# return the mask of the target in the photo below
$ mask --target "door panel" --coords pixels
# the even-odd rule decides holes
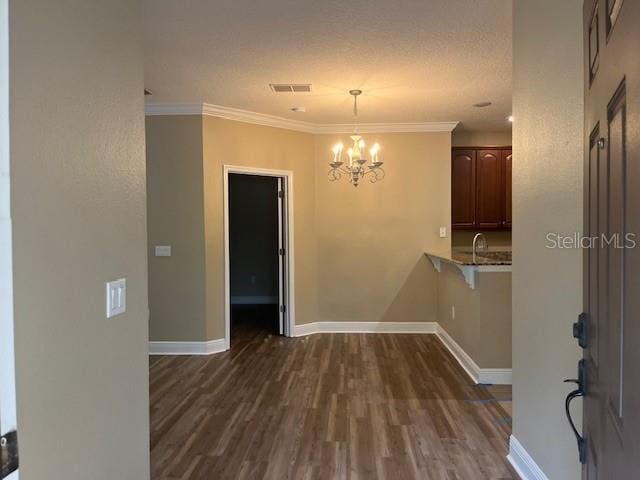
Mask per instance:
[[[477,194],[476,203],[476,225],[481,228],[497,228],[501,226],[502,220],[503,199],[502,194],[503,190],[502,185],[502,171],[499,150],[479,150],[477,153],[476,166],[476,188]]]
[[[599,27],[599,15],[597,2],[593,6],[588,32],[589,67],[589,79],[591,84],[596,75],[599,64],[599,48],[600,44]]]
[[[452,157],[452,228],[471,227],[475,225],[475,164],[476,152],[473,150],[454,150]]]
[[[608,408],[617,428],[619,428],[622,415],[622,369],[621,354],[623,347],[623,340],[624,318],[623,314],[624,268],[625,250],[609,244],[609,290],[610,288],[607,357],[606,369]],[[608,151],[610,174],[609,214],[610,236],[612,233],[617,240],[625,237],[625,200],[626,178],[624,143],[625,115],[624,98],[624,84],[618,91],[610,104],[608,115]]]
[[[585,205],[585,233],[602,239],[584,253],[584,306],[588,321],[588,340],[584,355],[587,365],[588,384],[583,413],[583,430],[587,445],[586,463],[583,469],[583,478],[604,480],[640,478],[640,312],[640,244],[637,235],[640,230],[640,64],[637,47],[640,41],[640,2],[627,0],[587,0],[584,5],[585,57],[585,162],[584,183]]]
[[[609,34],[615,25],[619,14],[622,8],[623,0],[606,0],[607,10],[607,16],[606,14],[607,22],[607,34]]]
[[[599,322],[604,313],[598,311],[600,295],[600,280],[599,276],[601,249],[600,242],[596,242],[586,252],[586,262],[585,267],[588,272],[590,281],[585,284],[586,305],[588,317],[589,344],[589,364],[593,369],[590,373],[597,376],[599,341]],[[589,189],[585,198],[587,205],[588,216],[585,220],[585,233],[592,238],[598,235],[601,230],[599,202],[601,198],[601,189],[600,174],[607,175],[605,169],[600,167],[600,149],[598,148],[599,126],[596,126],[590,137],[590,146],[588,160],[584,174],[589,176],[587,180]]]

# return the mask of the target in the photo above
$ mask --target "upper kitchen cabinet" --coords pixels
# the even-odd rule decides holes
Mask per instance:
[[[503,161],[504,175],[504,192],[505,214],[504,224],[506,228],[511,229],[512,225],[512,149],[507,150],[502,150],[501,153]]]
[[[476,147],[452,148],[452,229],[464,229],[493,230],[511,228],[511,147],[497,148]]]
[[[500,228],[504,219],[503,209],[502,170],[501,154],[499,150],[478,150],[476,157],[476,183],[475,187],[476,197],[475,226],[482,229],[493,229]]]
[[[456,199],[455,203],[452,203],[452,225],[460,227],[473,227],[475,220],[475,204],[476,196],[475,192],[476,184],[475,180],[476,174],[476,154],[475,150],[454,150],[452,156],[452,198]]]

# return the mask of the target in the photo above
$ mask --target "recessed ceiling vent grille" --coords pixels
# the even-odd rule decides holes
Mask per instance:
[[[311,84],[270,84],[270,89],[275,93],[311,93]]]

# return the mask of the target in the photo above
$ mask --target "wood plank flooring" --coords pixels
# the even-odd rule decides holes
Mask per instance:
[[[473,385],[436,336],[405,334],[321,334],[292,339],[258,333],[234,339],[232,351],[210,356],[182,357],[170,356],[152,357],[150,364],[151,432],[151,461],[152,479],[434,479],[518,479],[505,458],[511,426],[509,416],[485,387]]]

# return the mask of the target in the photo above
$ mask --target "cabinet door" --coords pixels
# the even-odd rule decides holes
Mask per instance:
[[[504,223],[506,227],[511,228],[512,224],[512,150],[502,150],[503,160],[504,194],[505,216]]]
[[[503,227],[504,216],[503,212],[504,198],[502,174],[502,156],[500,150],[478,150],[476,164],[476,226],[479,228],[499,228]]]
[[[475,164],[476,160],[476,152],[473,150],[453,150],[452,157],[452,187],[451,191],[452,199],[452,228],[472,228],[475,224],[475,210],[476,168]]]

